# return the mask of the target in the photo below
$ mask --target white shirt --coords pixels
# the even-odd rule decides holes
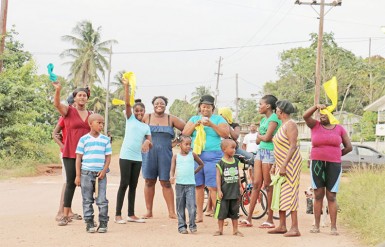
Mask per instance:
[[[246,134],[243,140],[243,144],[246,144],[246,151],[249,152],[256,153],[258,149],[258,144],[257,146],[256,141],[258,134],[258,132],[254,132],[256,133],[250,133]]]

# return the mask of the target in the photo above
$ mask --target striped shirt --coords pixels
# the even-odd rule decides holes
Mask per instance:
[[[82,165],[81,169],[89,171],[99,171],[103,170],[105,162],[106,155],[111,155],[112,151],[109,137],[101,134],[96,138],[90,135],[91,134],[87,134],[83,136],[79,140],[76,151],[76,154],[83,154],[82,161]]]

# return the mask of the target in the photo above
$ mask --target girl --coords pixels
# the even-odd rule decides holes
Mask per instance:
[[[150,127],[142,121],[145,111],[145,105],[139,101],[133,105],[134,114],[132,114],[129,91],[129,81],[123,79],[125,91],[126,113],[126,127],[124,140],[121,149],[119,162],[121,178],[120,184],[117,195],[115,223],[124,224],[127,222],[122,219],[121,213],[125,192],[129,186],[128,197],[128,216],[127,221],[130,222],[144,223],[144,220],[135,216],[134,209],[136,190],[137,185],[142,163],[142,157],[141,152],[146,153],[152,147]]]
[[[196,213],[195,190],[195,177],[194,175],[202,169],[204,164],[198,155],[197,155],[191,151],[191,137],[182,135],[180,138],[181,139],[180,146],[180,154],[174,154],[171,162],[170,179],[171,184],[174,184],[176,179],[176,184],[175,188],[176,192],[176,201],[178,221],[178,229],[179,233],[183,234],[187,234],[187,228],[185,211],[187,207],[189,218],[189,228],[192,234],[197,231],[197,227],[195,221]],[[195,165],[194,160],[198,163],[198,167],[194,170]],[[176,172],[176,178],[175,175],[175,170]]]

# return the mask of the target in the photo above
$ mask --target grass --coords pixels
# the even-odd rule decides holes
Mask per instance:
[[[356,232],[359,237],[364,243],[372,246],[380,243],[384,241],[385,231],[385,169],[360,169],[356,168],[347,174],[348,181],[347,181],[342,184],[338,199],[339,205],[342,210],[340,214],[344,223],[346,223],[349,228]]]

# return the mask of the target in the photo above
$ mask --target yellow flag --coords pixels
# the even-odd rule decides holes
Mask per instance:
[[[203,125],[199,125],[194,129],[198,132],[197,133],[196,137],[194,141],[194,145],[193,152],[197,154],[198,155],[200,155],[202,151],[205,147],[206,138],[206,134],[204,130],[204,126]]]
[[[115,105],[125,105],[125,101],[118,99],[114,98],[113,100],[112,98],[112,104]]]
[[[327,114],[328,117],[331,124],[339,124],[339,121],[333,116],[332,111],[337,107],[338,99],[338,83],[336,78],[335,76],[330,80],[328,81],[323,84],[324,89],[328,97],[332,102],[332,105],[328,106],[327,108],[320,111],[321,114]]]
[[[136,77],[134,73],[132,72],[127,72],[123,74],[123,78],[129,81],[130,85],[130,104],[132,107],[135,103],[135,97],[136,81]]]

